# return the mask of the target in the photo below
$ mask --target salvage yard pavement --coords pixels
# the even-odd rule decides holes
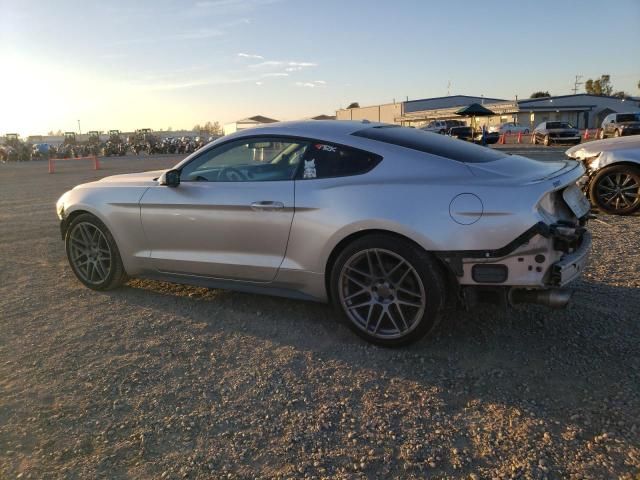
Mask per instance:
[[[640,217],[603,216],[589,224],[595,237],[592,259],[567,311],[551,311],[534,305],[511,310],[488,306],[472,312],[448,312],[435,335],[405,349],[389,350],[365,344],[326,305],[132,279],[123,289],[105,293],[88,290],[75,279],[67,263],[54,210],[55,199],[73,185],[111,174],[170,167],[175,158],[106,159],[100,172],[80,163],[60,164],[56,174],[48,175],[45,162],[0,165],[0,478],[143,478],[526,478],[637,479],[640,472]]]

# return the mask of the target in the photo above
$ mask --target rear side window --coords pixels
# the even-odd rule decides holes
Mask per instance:
[[[399,146],[466,163],[484,163],[506,158],[506,154],[491,149],[437,134],[427,132],[417,129],[390,125],[372,127],[357,131],[351,135]]]
[[[327,142],[312,142],[307,149],[303,158],[303,162],[299,178],[304,179],[328,178],[350,176],[363,174],[374,168],[382,159],[380,156],[360,150],[326,143]]]

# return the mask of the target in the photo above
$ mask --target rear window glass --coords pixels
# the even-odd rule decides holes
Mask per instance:
[[[619,114],[617,117],[617,121],[620,122],[633,122],[640,121],[640,114]]]
[[[485,163],[505,158],[506,154],[484,147],[461,141],[445,136],[427,132],[417,129],[390,125],[372,127],[357,131],[352,135],[403,147],[466,163]]]
[[[569,123],[563,122],[547,122],[546,127],[548,129],[559,129],[566,128],[564,129],[572,128],[572,127]]]

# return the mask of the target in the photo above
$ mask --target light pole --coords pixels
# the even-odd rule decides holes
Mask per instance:
[[[77,121],[78,123],[79,131],[79,135],[83,134],[81,132],[81,126],[79,118]]]

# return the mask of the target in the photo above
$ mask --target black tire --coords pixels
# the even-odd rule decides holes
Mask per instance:
[[[112,235],[103,222],[93,215],[86,213],[73,218],[65,233],[65,248],[68,260],[73,272],[80,281],[89,288],[100,291],[115,289],[127,281],[128,277],[125,271],[117,245]],[[90,255],[81,251],[87,252],[89,247],[79,247],[77,240],[78,236],[83,237],[82,232],[87,229],[93,232],[97,238],[94,255],[100,255],[100,247],[108,247],[108,268],[103,265],[106,260],[90,260]],[[93,263],[93,268],[90,272],[87,264],[87,273],[82,270],[83,264]],[[101,262],[102,275],[96,265],[97,261]],[[101,232],[102,236],[97,235],[96,231]],[[97,271],[98,277],[92,277]],[[103,258],[107,258],[106,253]]]
[[[413,343],[433,331],[440,321],[440,314],[445,301],[445,285],[441,268],[429,254],[407,240],[384,234],[371,234],[355,240],[342,251],[334,262],[329,278],[331,299],[334,307],[341,312],[350,328],[362,338],[372,343],[386,347],[397,347]],[[380,280],[375,279],[375,271],[369,280],[362,276],[369,289],[362,293],[364,300],[368,297],[371,304],[360,308],[368,310],[366,326],[358,323],[348,311],[357,312],[351,300],[344,295],[350,281],[343,274],[348,270],[353,270],[346,265],[354,266],[353,259],[371,251],[380,252],[384,263],[385,255],[393,261],[398,260],[401,266],[395,274],[396,278],[391,284],[391,297],[387,300],[394,305],[394,313],[396,321],[402,320],[406,328],[404,332],[383,335],[383,324],[397,326],[390,314],[386,313],[387,317],[383,323],[384,313],[391,310],[391,305],[387,304],[385,310],[374,296],[380,295],[378,288]],[[411,280],[414,286],[422,287],[421,308],[413,313],[410,309],[417,307],[400,305],[407,279]],[[377,308],[379,308],[374,315],[378,318],[377,325],[369,327],[368,319]],[[402,269],[406,266],[409,274],[402,275]],[[388,271],[391,278],[394,272]],[[362,315],[355,313],[362,320]],[[380,326],[380,332],[376,335]]]
[[[640,210],[640,169],[625,165],[615,165],[599,171],[590,183],[589,188],[589,196],[592,203],[600,210],[609,214],[626,215],[632,214]],[[635,200],[631,197],[625,196],[625,200],[620,200],[616,201],[616,197],[611,197],[612,188],[615,189],[615,184],[623,182],[628,176],[630,183],[624,184],[628,187],[635,184],[637,188],[629,189],[626,193],[636,193]]]

